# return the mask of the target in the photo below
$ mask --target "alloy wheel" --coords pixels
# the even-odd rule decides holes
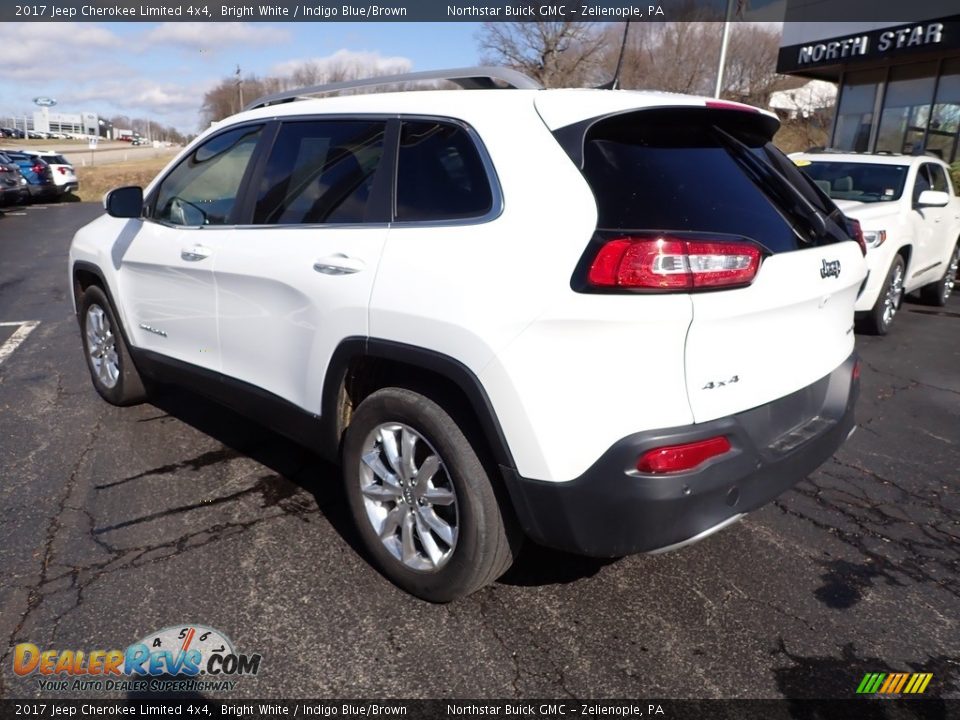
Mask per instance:
[[[895,268],[893,276],[888,286],[884,300],[884,304],[882,317],[884,326],[889,326],[892,322],[899,308],[903,293],[903,267],[898,264]]]
[[[368,521],[383,545],[391,555],[410,569],[425,572],[436,572],[450,560],[456,547],[459,529],[459,516],[456,492],[448,471],[440,456],[427,439],[414,429],[402,423],[383,423],[374,428],[365,439],[360,461],[359,475],[360,489]]]
[[[945,276],[943,284],[942,296],[944,303],[949,299],[955,287],[958,271],[958,267],[960,267],[960,244],[955,249],[950,259],[950,263]]]
[[[93,303],[87,310],[85,323],[87,344],[88,358],[95,377],[105,388],[112,388],[116,386],[120,375],[119,362],[114,336],[109,319],[102,307]]]

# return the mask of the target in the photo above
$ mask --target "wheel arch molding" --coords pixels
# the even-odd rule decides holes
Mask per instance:
[[[464,410],[470,413],[494,461],[502,467],[516,468],[512,454],[493,406],[479,378],[465,365],[453,357],[421,347],[377,338],[350,337],[342,340],[331,357],[323,383],[321,416],[326,445],[338,449],[352,407],[375,390],[393,384],[412,384],[414,389],[421,389],[426,382],[437,378],[440,382],[432,386],[442,395],[444,389],[456,391],[466,403]],[[354,381],[364,385],[356,391],[357,397],[351,397]],[[358,373],[357,369],[365,365],[371,372]]]

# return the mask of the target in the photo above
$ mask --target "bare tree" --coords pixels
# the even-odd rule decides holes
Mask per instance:
[[[621,77],[621,88],[646,89],[703,95],[713,94],[723,27],[702,8],[691,6],[684,16],[686,20],[660,23],[633,23],[629,33]],[[775,73],[780,33],[764,25],[737,22],[732,25],[722,91],[722,97],[765,107],[771,93],[784,87],[784,78]],[[606,66],[615,67],[623,25],[615,24],[604,30],[607,40],[602,62]]]
[[[775,73],[779,48],[779,33],[764,26],[751,24],[739,23],[734,25],[729,44],[722,93],[726,98],[764,107],[769,103],[771,93],[779,89],[783,82],[783,78]]]
[[[401,58],[381,58],[375,55],[362,53],[337,53],[330,57],[300,62],[288,67],[283,75],[261,77],[248,75],[242,79],[245,102],[249,103],[262,96],[296,88],[307,87],[382,75],[396,74],[409,70],[409,62]],[[201,110],[204,127],[240,111],[235,77],[231,76],[223,79],[213,88],[205,93]]]
[[[603,52],[606,36],[596,25],[583,22],[555,22],[530,21],[526,22],[489,22],[484,24],[478,35],[482,61],[486,63],[504,65],[525,73],[547,87],[567,86],[572,87],[595,84],[602,80]]]

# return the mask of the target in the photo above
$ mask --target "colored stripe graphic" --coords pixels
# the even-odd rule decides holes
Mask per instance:
[[[899,674],[893,673],[888,676],[886,680],[881,687],[879,691],[881,693],[889,693],[893,685],[894,687],[899,680]]]
[[[904,690],[905,693],[918,694],[923,693],[932,678],[932,674],[928,673],[920,673],[918,674],[914,674]]]
[[[932,679],[932,673],[866,673],[856,689],[856,694],[923,694]]]
[[[900,679],[896,686],[892,691],[892,693],[900,693],[908,678],[908,673],[901,673]]]

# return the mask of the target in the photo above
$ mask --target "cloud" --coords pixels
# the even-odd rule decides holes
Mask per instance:
[[[32,81],[43,81],[62,77],[69,57],[94,57],[124,46],[121,38],[102,26],[86,23],[0,23],[0,46],[13,50],[5,53],[0,71],[5,80]]]
[[[196,110],[203,96],[203,90],[172,84],[158,85],[152,82],[148,83],[141,78],[131,78],[124,80],[110,80],[99,82],[94,86],[65,92],[61,96],[64,101],[75,104],[109,103],[118,108],[148,112],[159,115],[191,109]]]
[[[211,52],[221,48],[239,44],[252,45],[269,45],[287,42],[291,35],[285,30],[260,24],[256,25],[249,23],[218,23],[213,27],[208,23],[173,22],[161,24],[149,31],[142,38],[146,45],[158,45],[177,46],[185,49]]]
[[[409,58],[398,56],[381,56],[378,52],[356,51],[341,49],[328,56],[320,57],[293,59],[276,64],[270,70],[271,76],[288,77],[304,67],[311,67],[322,73],[330,74],[345,70],[351,71],[351,77],[409,72],[413,64]]]

